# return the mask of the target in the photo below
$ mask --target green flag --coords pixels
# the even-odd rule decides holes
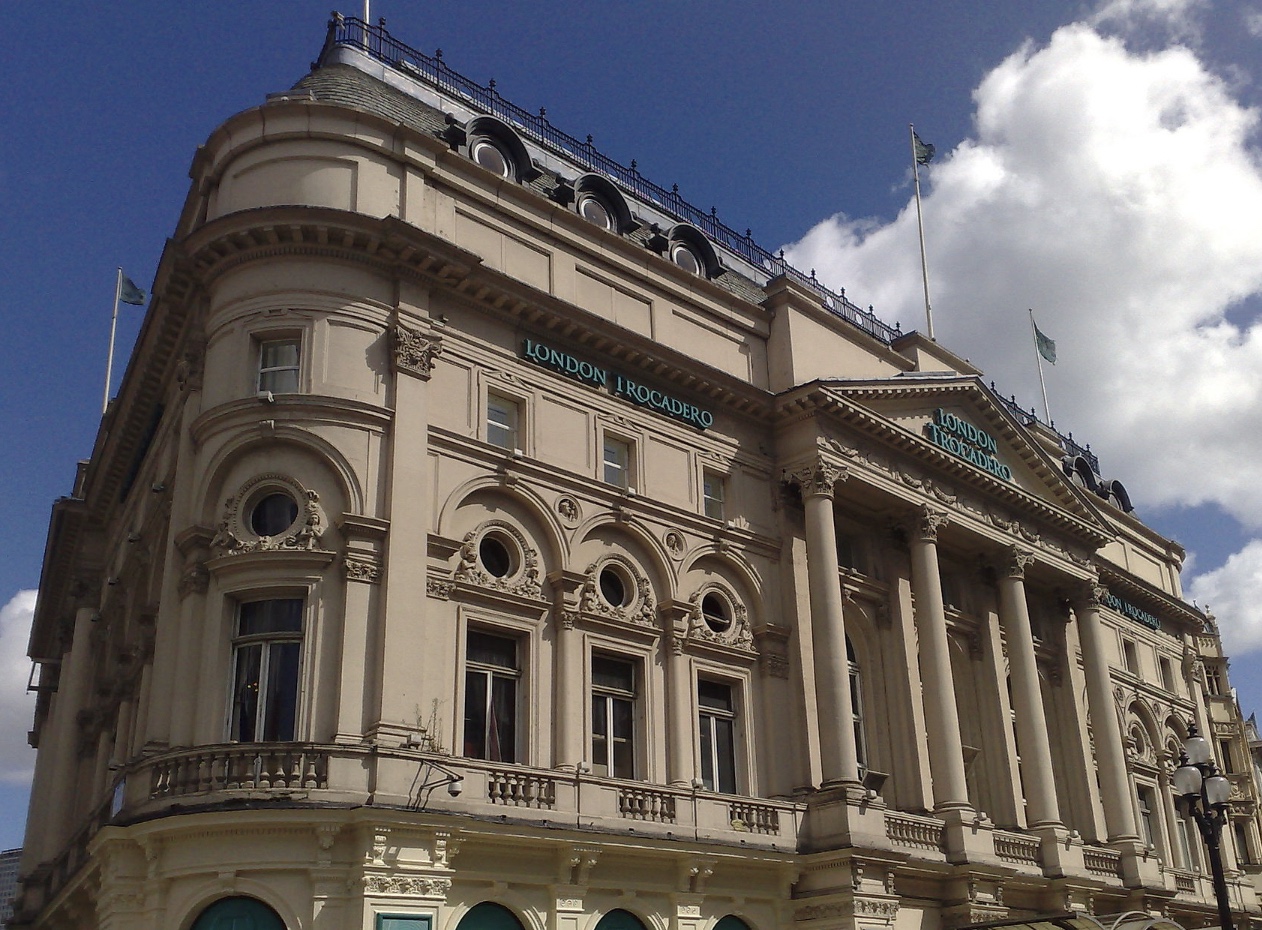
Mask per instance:
[[[915,157],[917,165],[927,165],[932,159],[936,150],[934,145],[921,140],[917,133],[913,129],[913,137]]]
[[[146,300],[146,296],[145,292],[134,284],[129,277],[123,274],[120,287],[119,300],[124,303],[143,306]]]
[[[1057,359],[1056,349],[1056,345],[1054,341],[1041,332],[1035,323],[1034,330],[1037,351],[1040,355],[1051,364],[1055,364]]]

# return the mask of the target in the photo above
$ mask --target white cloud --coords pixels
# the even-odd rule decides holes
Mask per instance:
[[[1262,485],[1255,476],[1262,453],[1262,330],[1255,309],[1262,304],[1262,241],[1255,218],[1262,215],[1262,170],[1249,143],[1259,115],[1233,97],[1231,87],[1183,46],[1136,53],[1122,41],[1081,23],[1060,28],[1044,47],[1028,44],[995,68],[975,90],[975,133],[929,169],[924,207],[937,337],[978,364],[1004,389],[1031,405],[1039,395],[1026,307],[1035,308],[1041,329],[1058,342],[1059,363],[1046,372],[1053,416],[1099,453],[1108,477],[1120,476],[1137,503],[1151,507],[1216,503],[1247,527],[1262,530]],[[911,328],[924,328],[914,206],[886,225],[834,215],[787,249],[791,260]],[[1167,9],[1170,17],[1197,4],[1109,3],[1117,12]],[[1234,622],[1223,609],[1217,613],[1226,628]]]
[[[1104,0],[1088,21],[1092,26],[1105,28],[1112,27],[1133,36],[1148,27],[1157,27],[1165,31],[1171,38],[1186,40],[1198,38],[1200,31],[1197,15],[1208,6],[1208,0]]]
[[[1225,645],[1230,654],[1246,653],[1262,647],[1262,603],[1256,595],[1262,588],[1262,540],[1253,540],[1240,551],[1232,555],[1223,566],[1194,579],[1187,593],[1213,613],[1218,620]]]
[[[29,785],[33,772],[35,753],[27,744],[27,733],[32,723],[35,702],[34,695],[26,691],[31,665],[26,653],[37,594],[36,590],[19,590],[0,610],[0,782],[18,785]]]
[[[1247,7],[1241,10],[1242,23],[1247,33],[1254,38],[1262,38],[1262,10],[1255,7],[1251,8]]]

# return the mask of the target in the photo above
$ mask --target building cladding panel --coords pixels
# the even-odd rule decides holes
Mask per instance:
[[[1214,620],[1181,599],[1181,548],[1141,524],[1119,484],[1099,484],[1090,455],[998,398],[969,364],[929,339],[888,328],[618,166],[387,36],[337,17],[317,67],[292,90],[225,122],[197,154],[188,202],[159,268],[143,334],[72,494],[55,503],[31,645],[39,692],[33,736],[39,748],[16,920],[21,926],[535,928],[950,927],[1043,914],[1143,912],[1190,927],[1214,919],[1214,899],[1198,835],[1174,807],[1169,770],[1191,722],[1209,738],[1234,790],[1226,854],[1239,919],[1258,919],[1255,747],[1235,705]]]

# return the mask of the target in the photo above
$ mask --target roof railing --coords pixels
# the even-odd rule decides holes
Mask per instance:
[[[535,114],[518,107],[497,93],[494,79],[484,86],[452,70],[443,60],[441,48],[431,57],[399,41],[389,34],[382,21],[372,27],[360,19],[334,14],[320,61],[336,46],[351,46],[467,102],[474,108],[504,120],[529,137],[566,158],[611,179],[629,193],[680,221],[692,224],[721,246],[773,277],[784,275],[817,295],[829,311],[887,345],[902,335],[899,325],[892,326],[877,318],[871,306],[866,310],[821,284],[813,271],[808,275],[788,264],[782,251],[776,255],[755,242],[749,229],[742,234],[718,220],[715,208],[704,211],[684,200],[675,184],[669,191],[641,175],[634,159],[628,168],[596,149],[590,134],[584,142],[556,128],[548,121],[544,108]]]
[[[515,105],[497,92],[494,79],[484,86],[458,73],[447,65],[439,48],[432,57],[399,41],[387,32],[383,18],[374,27],[359,18],[333,14],[319,62],[323,62],[335,46],[351,46],[467,102],[471,107],[504,120],[537,142],[562,156],[609,178],[630,194],[650,203],[677,220],[693,224],[713,240],[772,277],[783,275],[814,293],[832,313],[888,346],[902,335],[899,324],[890,325],[877,318],[871,305],[865,310],[845,297],[844,289],[836,293],[819,282],[813,269],[809,276],[788,263],[782,250],[776,255],[756,243],[749,228],[742,234],[718,220],[715,207],[706,212],[685,201],[674,184],[669,191],[641,175],[634,159],[628,168],[597,150],[589,134],[583,142],[550,124],[543,107],[536,115]],[[1099,474],[1098,458],[1088,449],[1048,424],[1042,424],[1057,434],[1067,455],[1082,455]],[[1033,410],[1027,411],[996,392],[997,396],[1022,423],[1042,422]]]

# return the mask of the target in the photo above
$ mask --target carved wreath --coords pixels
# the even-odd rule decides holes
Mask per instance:
[[[656,627],[655,602],[649,580],[631,561],[619,555],[613,555],[598,560],[586,567],[580,602],[582,612],[642,626]],[[611,604],[602,597],[599,590],[600,573],[609,565],[616,565],[634,581],[635,594],[622,607]]]

